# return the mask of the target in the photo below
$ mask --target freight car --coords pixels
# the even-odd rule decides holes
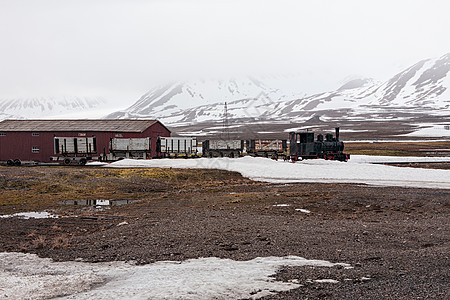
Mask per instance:
[[[246,151],[248,155],[253,156],[270,157],[277,160],[279,156],[284,157],[288,148],[287,144],[287,140],[246,140]]]
[[[151,157],[151,138],[111,138],[109,145],[109,153],[105,156],[107,161],[114,161],[126,158],[141,159],[146,159]],[[103,161],[105,158],[102,158]]]
[[[339,140],[339,127],[335,127],[336,137],[333,137],[332,133],[327,133],[325,137],[321,134],[317,134],[317,140],[314,140],[314,132],[290,132],[289,135],[290,146],[289,153],[290,159],[294,162],[300,159],[315,159],[319,158],[342,161],[347,161],[350,157],[350,155],[343,152],[344,148],[344,143]]]
[[[55,156],[50,158],[52,161],[56,161],[61,162],[66,165],[73,164],[77,164],[84,165],[89,160],[93,160],[93,154],[97,153],[96,142],[96,137],[54,137],[54,144]]]
[[[208,157],[229,157],[233,158],[242,156],[244,151],[245,144],[245,140],[204,140],[202,146],[203,156]]]
[[[158,137],[156,146],[157,158],[172,157],[196,157],[201,155],[201,147],[198,147],[197,139],[189,137]]]

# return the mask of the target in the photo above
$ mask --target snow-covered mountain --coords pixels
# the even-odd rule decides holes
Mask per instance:
[[[225,103],[227,103],[227,116],[229,120],[247,122],[274,120],[285,122],[302,122],[308,120],[361,120],[376,119],[385,120],[394,119],[400,116],[419,114],[438,115],[450,115],[450,53],[439,58],[420,61],[384,82],[365,78],[353,79],[335,90],[306,96],[300,80],[296,78],[271,77],[253,78],[248,77],[222,80],[207,79],[172,83],[154,88],[144,95],[136,102],[126,109],[111,113],[105,118],[144,118],[159,119],[163,122],[172,126],[189,124],[223,122],[225,114]],[[102,99],[93,98],[68,97],[64,98],[0,99],[0,120],[8,118],[87,118],[103,116],[114,109]]]
[[[222,117],[224,110],[224,103],[228,103],[229,114],[230,118],[236,118],[247,115],[240,113],[235,113],[236,110],[244,110],[249,111],[258,106],[266,105],[274,99],[278,100],[283,96],[280,91],[267,86],[262,82],[254,78],[247,77],[238,79],[218,80],[209,79],[207,80],[195,80],[184,82],[179,82],[157,87],[151,90],[140,98],[137,102],[124,111],[120,111],[109,115],[108,118],[143,118],[150,117],[161,119],[168,123],[193,122],[198,122],[212,120]],[[260,112],[255,112],[259,118]]]
[[[251,78],[222,81],[207,80],[173,84],[156,88],[147,93],[128,109],[111,114],[107,118],[157,118],[168,124],[191,124],[203,122],[213,122],[223,120],[225,114],[224,105],[227,101],[227,115],[228,119],[253,120],[271,120],[304,121],[312,117],[331,118],[363,118],[394,118],[399,114],[409,113],[450,114],[450,53],[438,58],[421,61],[384,82],[378,82],[372,79],[353,79],[336,90],[305,97],[293,94],[288,95],[282,90],[273,88],[261,81]]]
[[[335,91],[323,93],[300,99],[276,103],[270,111],[271,116],[297,120],[304,120],[318,114],[324,118],[343,117],[358,119],[382,118],[391,119],[407,114],[450,115],[450,53],[437,59],[424,60],[399,73],[387,81],[382,83],[369,79],[352,80]]]
[[[28,119],[51,118],[62,118],[69,117],[83,118],[84,116],[89,117],[91,113],[98,112],[106,102],[104,99],[100,98],[63,97],[59,98],[50,97],[46,98],[40,98],[16,99],[8,99],[0,100],[0,120],[7,119]]]

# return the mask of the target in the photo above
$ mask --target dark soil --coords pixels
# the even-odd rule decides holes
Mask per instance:
[[[6,218],[0,219],[0,251],[23,251],[60,261],[77,259],[92,262],[120,260],[133,260],[141,264],[164,260],[182,260],[201,257],[216,257],[246,260],[257,257],[296,255],[311,259],[318,259],[351,264],[352,269],[341,268],[285,267],[276,274],[276,279],[286,281],[297,280],[303,287],[266,298],[276,299],[450,299],[450,225],[450,190],[369,186],[350,184],[273,184],[253,182],[233,172],[209,170],[110,170],[87,168],[55,168],[45,167],[23,168],[0,168],[0,213],[46,209],[65,216],[55,219],[32,219]],[[131,204],[104,209],[62,205],[61,199],[129,199],[138,200]],[[315,283],[315,279],[336,279],[339,283]],[[312,213],[304,213],[295,209],[307,209]],[[27,200],[18,201],[22,194]],[[275,206],[287,203],[291,206]]]

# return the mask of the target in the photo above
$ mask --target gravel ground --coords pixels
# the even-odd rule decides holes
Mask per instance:
[[[293,184],[281,185],[252,182],[233,172],[205,171],[204,176],[212,176],[209,184],[193,183],[189,177],[177,180],[176,184],[156,180],[146,181],[147,187],[139,200],[131,204],[101,210],[94,207],[70,208],[71,217],[52,219],[28,219],[10,218],[0,219],[0,251],[19,251],[33,253],[59,261],[78,260],[93,262],[121,260],[133,260],[140,264],[164,260],[182,260],[201,257],[215,257],[247,260],[257,257],[295,255],[307,258],[349,263],[353,269],[338,268],[285,267],[276,274],[276,280],[299,282],[303,287],[266,298],[269,299],[450,299],[450,228],[449,224],[450,190],[421,189],[342,184]],[[318,283],[313,280],[334,279],[339,283]],[[65,207],[57,207],[54,211],[64,215]],[[219,183],[213,178],[220,178]]]

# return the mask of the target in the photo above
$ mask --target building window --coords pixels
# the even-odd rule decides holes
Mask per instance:
[[[32,133],[32,136],[39,136],[39,133]]]
[[[32,146],[32,153],[39,153],[39,146]]]
[[[6,136],[6,133],[0,133],[0,136]]]

